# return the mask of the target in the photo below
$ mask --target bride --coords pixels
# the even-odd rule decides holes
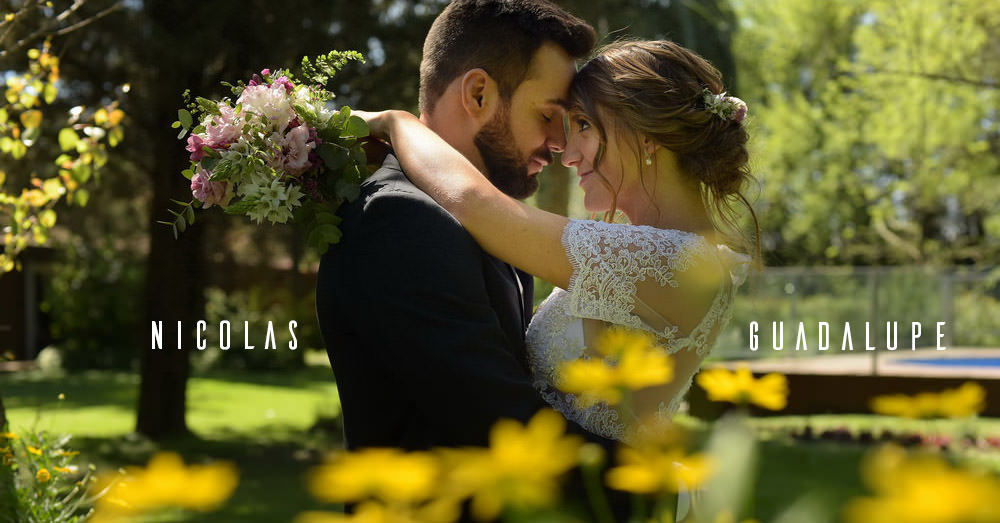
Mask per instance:
[[[389,138],[404,171],[411,181],[451,213],[489,254],[558,286],[538,309],[528,328],[527,343],[534,385],[550,405],[591,432],[628,442],[645,426],[672,417],[728,316],[735,289],[743,280],[750,257],[730,250],[723,242],[731,234],[741,239],[732,203],[740,202],[751,208],[740,191],[750,179],[744,102],[723,93],[720,73],[700,56],[668,40],[612,44],[587,63],[574,78],[567,108],[567,142],[561,158],[565,166],[575,167],[587,211],[604,214],[607,221],[575,220],[534,208],[501,193],[464,157],[412,115],[404,111],[356,112],[367,120],[374,136]],[[559,363],[594,354],[585,348],[609,325],[650,331],[674,359],[673,381],[636,392],[628,412],[601,404],[580,410],[572,397],[555,388]],[[613,223],[617,211],[623,212],[630,223]]]

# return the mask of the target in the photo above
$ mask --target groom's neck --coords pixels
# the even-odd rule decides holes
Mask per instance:
[[[478,130],[470,128],[464,115],[450,115],[440,106],[431,114],[421,111],[419,119],[430,129],[440,136],[441,138],[469,160],[480,172],[485,172],[485,166],[479,151],[474,142],[474,138]]]

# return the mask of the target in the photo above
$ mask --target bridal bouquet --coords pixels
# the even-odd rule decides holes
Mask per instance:
[[[172,228],[175,236],[195,220],[195,207],[206,208],[217,205],[227,213],[249,216],[254,222],[285,223],[291,220],[307,228],[309,244],[323,251],[328,245],[340,241],[339,218],[334,214],[340,204],[358,197],[361,182],[367,174],[366,159],[360,140],[369,134],[366,123],[345,106],[337,110],[330,108],[334,93],[322,87],[350,60],[364,61],[360,53],[332,51],[313,60],[302,58],[302,82],[289,71],[264,69],[245,84],[223,84],[231,89],[235,99],[214,100],[198,97],[192,103],[188,92],[184,93],[186,107],[179,110],[175,128],[181,128],[178,138],[185,139],[191,165],[181,173],[190,181],[193,198],[190,202],[174,201],[182,208],[170,211],[176,218],[171,222],[159,222]]]

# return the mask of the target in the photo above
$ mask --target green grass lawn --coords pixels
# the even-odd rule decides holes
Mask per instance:
[[[179,451],[188,462],[221,459],[232,461],[241,469],[239,488],[221,512],[203,516],[168,514],[148,521],[234,522],[290,522],[299,511],[321,508],[306,492],[304,477],[307,470],[321,461],[324,454],[342,444],[336,422],[328,422],[340,413],[336,389],[328,365],[281,373],[213,372],[191,378],[188,390],[188,424],[196,436],[157,444],[131,434],[139,379],[134,373],[95,371],[56,376],[32,372],[0,375],[0,387],[14,431],[34,429],[74,434],[74,446],[83,451],[82,459],[108,468],[144,463],[158,448]],[[911,422],[871,415],[818,415],[759,418],[750,421],[761,440],[754,513],[763,521],[772,521],[784,507],[810,493],[827,514],[835,514],[845,501],[864,492],[858,480],[858,465],[867,448],[858,443],[796,442],[788,434],[809,424],[816,433],[829,429],[845,428],[853,432],[915,431],[957,434],[1000,435],[1000,419],[982,419],[971,422]],[[967,452],[965,458],[1000,472],[1000,452]],[[681,417],[679,421],[704,437],[711,425],[698,419]],[[318,418],[326,420],[323,431],[314,427]]]

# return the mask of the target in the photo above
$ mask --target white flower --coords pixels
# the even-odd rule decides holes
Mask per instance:
[[[289,97],[284,87],[279,84],[259,85],[246,87],[237,102],[243,105],[243,110],[258,114],[266,118],[277,131],[284,132],[291,120],[296,116]]]

